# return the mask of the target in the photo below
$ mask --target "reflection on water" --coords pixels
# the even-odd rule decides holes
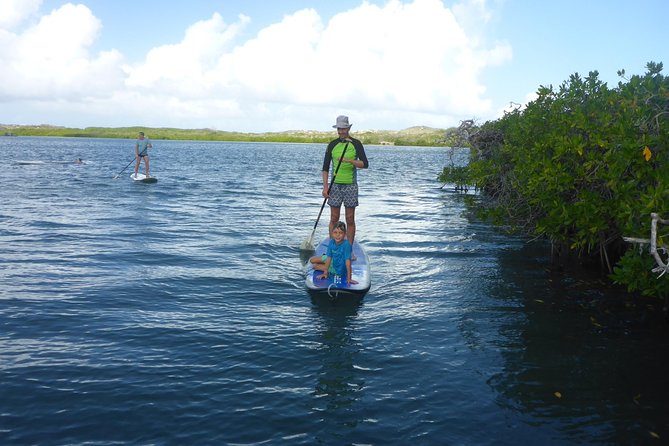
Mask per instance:
[[[490,311],[495,312],[499,321],[499,340],[503,349],[504,368],[489,379],[489,385],[501,394],[498,403],[502,408],[518,411],[535,423],[553,425],[574,441],[601,444],[638,444],[641,439],[652,440],[657,432],[669,427],[665,412],[669,395],[669,332],[654,301],[641,302],[618,289],[603,286],[600,279],[584,273],[579,277],[575,271],[568,275],[552,273],[548,265],[536,261],[532,268],[527,268],[528,260],[537,259],[544,261],[546,246],[529,245],[518,251],[502,253],[498,256],[501,280],[488,290],[496,302]],[[609,411],[617,414],[618,422],[612,420]]]
[[[312,409],[319,415],[319,431],[315,436],[317,440],[329,444],[344,441],[364,419],[364,408],[360,403],[364,396],[365,380],[361,373],[358,358],[361,348],[356,339],[352,322],[357,316],[362,304],[362,299],[357,298],[347,299],[335,299],[319,296],[312,296],[313,310],[317,315],[317,339],[320,344],[318,351],[321,367],[316,376],[313,405]]]

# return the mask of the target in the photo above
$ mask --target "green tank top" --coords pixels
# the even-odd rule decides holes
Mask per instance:
[[[345,158],[350,159],[356,159],[356,150],[352,143],[349,142],[347,147],[345,143],[340,142],[332,149],[332,173],[336,169],[345,147],[346,147]],[[355,183],[356,171],[355,167],[351,164],[342,162],[335,179],[335,183],[340,184],[351,184]]]

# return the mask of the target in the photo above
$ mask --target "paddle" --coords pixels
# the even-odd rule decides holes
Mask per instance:
[[[310,236],[309,238],[303,241],[300,247],[300,251],[314,251],[313,240],[314,235],[328,197],[325,197],[322,204],[317,218]],[[330,183],[328,187],[328,194],[333,185],[340,166],[341,166],[343,158],[348,146],[349,142],[347,141],[333,175]]]
[[[117,175],[113,177],[113,179],[117,179],[120,175],[122,173],[137,159],[135,158],[129,162]],[[138,156],[142,157],[146,155],[146,152],[144,151]]]

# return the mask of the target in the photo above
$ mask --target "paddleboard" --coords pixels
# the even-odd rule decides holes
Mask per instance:
[[[146,174],[138,173],[135,175],[134,173],[129,176],[134,180],[134,181],[146,183],[155,183],[158,181],[156,177],[151,176],[147,178],[145,175]]]
[[[307,264],[305,284],[308,292],[313,296],[327,296],[331,298],[348,297],[355,296],[362,297],[369,291],[371,284],[370,261],[362,245],[355,241],[353,245],[353,253],[356,258],[352,263],[352,278],[358,282],[357,284],[348,284],[345,277],[338,277],[330,276],[326,279],[319,278],[322,272],[314,269],[309,261]],[[328,244],[330,239],[326,237],[316,248],[314,255],[323,255],[326,253]]]
[[[83,161],[80,159],[72,161],[54,161],[32,160],[26,160],[16,161],[16,164],[21,165],[60,165],[79,164],[83,164]]]

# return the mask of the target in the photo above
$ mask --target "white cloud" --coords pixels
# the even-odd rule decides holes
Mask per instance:
[[[36,13],[41,5],[42,0],[0,0],[0,30],[7,29],[12,29],[19,24]]]
[[[191,94],[199,95],[207,92],[211,85],[208,74],[217,65],[220,58],[232,49],[232,42],[237,35],[249,21],[249,17],[239,16],[239,23],[227,26],[220,14],[214,13],[211,19],[198,22],[188,28],[182,41],[176,44],[164,45],[150,50],[144,62],[138,66],[132,67],[126,66],[125,70],[128,74],[126,84],[130,87],[143,87],[148,88],[159,86],[182,92],[187,97]]]
[[[88,53],[102,26],[86,6],[66,4],[20,34],[0,33],[0,62],[11,69],[0,72],[0,98],[52,100],[86,98],[90,110],[99,122],[79,125],[109,125],[110,111],[126,120],[115,125],[173,125],[181,127],[212,127],[246,131],[283,130],[289,128],[321,128],[341,111],[351,114],[365,128],[394,128],[418,124],[439,126],[456,125],[459,119],[495,113],[479,78],[483,69],[509,60],[512,52],[506,44],[485,45],[484,35],[470,28],[489,19],[483,0],[472,0],[449,10],[440,0],[416,0],[407,3],[391,0],[382,6],[366,3],[336,15],[325,24],[315,9],[305,9],[286,16],[282,21],[263,28],[253,39],[237,42],[250,18],[240,15],[235,23],[226,24],[220,13],[189,26],[181,41],[152,48],[140,64],[124,66],[121,54],[115,50],[94,55]],[[72,105],[72,114],[83,107]]]
[[[90,96],[99,96],[108,94],[109,89],[120,84],[122,73],[120,67],[121,55],[116,51],[103,52],[92,58],[88,50],[94,41],[101,26],[99,21],[86,6],[68,4],[41,18],[37,24],[29,27],[18,35],[7,31],[0,34],[0,59],[3,69],[0,73],[0,98],[51,100],[59,101]]]

